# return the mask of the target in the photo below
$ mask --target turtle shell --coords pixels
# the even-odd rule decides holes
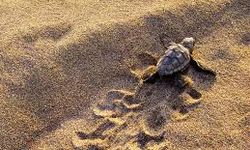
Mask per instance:
[[[190,61],[190,55],[189,50],[181,45],[177,45],[177,44],[169,47],[165,54],[161,57],[157,64],[157,70],[159,75],[161,76],[166,75],[170,75],[179,71],[181,71],[183,70],[189,65]]]

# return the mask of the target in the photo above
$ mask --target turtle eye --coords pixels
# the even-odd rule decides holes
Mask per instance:
[[[189,49],[192,49],[193,47],[193,43],[191,42],[185,42],[184,41],[183,46]]]

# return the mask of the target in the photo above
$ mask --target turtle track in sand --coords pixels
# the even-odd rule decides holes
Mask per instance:
[[[108,149],[106,148],[118,149],[122,147],[116,147],[112,144],[113,142],[122,141],[127,144],[122,149],[148,149],[153,148],[160,149],[164,149],[172,147],[172,144],[166,141],[165,132],[163,128],[169,123],[173,122],[186,120],[191,113],[198,107],[202,99],[202,95],[199,91],[200,89],[207,90],[212,86],[215,81],[215,75],[208,74],[201,72],[197,72],[194,67],[190,67],[187,74],[192,80],[194,84],[181,88],[177,87],[173,82],[172,78],[168,78],[163,80],[158,80],[154,83],[150,83],[138,84],[134,92],[123,90],[117,90],[115,89],[108,91],[102,101],[97,104],[93,107],[93,113],[95,117],[101,119],[103,123],[98,126],[93,132],[87,134],[83,132],[76,132],[75,137],[73,137],[72,143],[76,149]],[[150,65],[155,62],[144,56],[148,54],[140,54],[139,58],[143,58],[141,62]],[[132,127],[136,127],[132,133],[130,129]],[[122,131],[129,131],[125,134],[119,133]],[[117,140],[122,139],[124,140]]]

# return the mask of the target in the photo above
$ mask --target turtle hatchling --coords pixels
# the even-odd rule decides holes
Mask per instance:
[[[215,75],[214,71],[208,68],[203,66],[200,62],[197,61],[192,58],[192,54],[195,43],[195,39],[191,37],[188,37],[183,39],[181,43],[176,44],[178,43],[170,42],[169,46],[164,54],[157,62],[156,66],[151,66],[147,69],[144,72],[142,79],[145,82],[155,80],[156,76],[161,78],[165,76],[173,76],[178,79],[178,81],[182,82],[181,84],[183,85],[183,79],[181,78],[183,73],[186,71],[191,64],[197,69],[201,71],[203,71]]]

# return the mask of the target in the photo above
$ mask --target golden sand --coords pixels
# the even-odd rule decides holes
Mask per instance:
[[[194,1],[174,0],[165,1],[161,0],[75,0],[1,0],[0,5],[0,101],[0,150],[27,149],[42,150],[77,149],[143,149],[161,150],[168,149],[230,149],[241,150],[250,148],[249,138],[250,106],[250,52],[249,48],[250,40],[250,4],[248,0],[198,0]],[[153,63],[148,54],[160,57],[165,51],[162,40],[179,42],[186,36],[192,36],[197,40],[193,56],[197,60],[201,61],[214,70],[217,74],[216,78],[206,74],[191,69],[187,75],[192,79],[194,88],[201,94],[200,103],[195,105],[190,95],[183,95],[188,99],[182,103],[188,106],[187,110],[179,111],[177,97],[183,94],[181,90],[167,82],[160,82],[142,85],[141,90],[137,91],[138,79],[132,74],[131,70],[139,72]],[[143,107],[138,110],[134,110],[137,106],[124,105],[129,111],[110,118],[97,117],[93,113],[94,108],[99,102],[106,101],[107,93],[113,90],[120,90],[130,94],[135,92]]]

